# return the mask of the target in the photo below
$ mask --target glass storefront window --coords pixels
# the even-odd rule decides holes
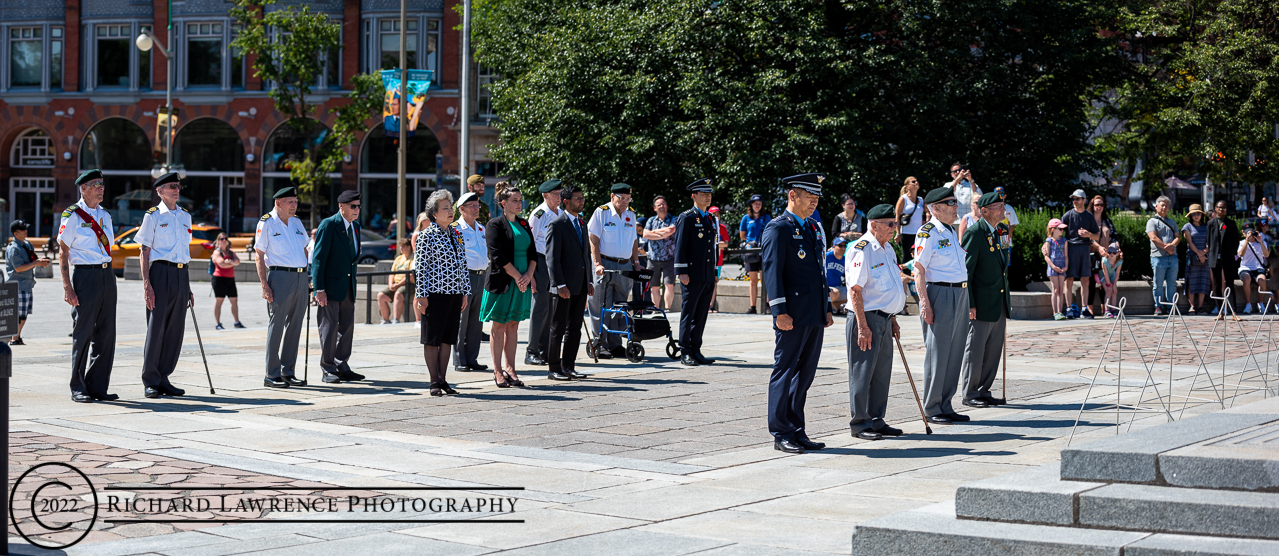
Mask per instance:
[[[134,122],[121,118],[109,118],[99,122],[90,130],[81,144],[80,153],[80,169],[125,170],[140,170],[149,172],[152,167],[152,154],[148,140],[143,130]]]
[[[242,141],[237,133],[228,123],[212,118],[201,118],[192,121],[180,129],[174,141],[174,150],[175,158],[187,171],[232,172],[243,172],[245,153]]]

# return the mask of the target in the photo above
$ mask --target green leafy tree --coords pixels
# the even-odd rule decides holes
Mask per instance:
[[[324,59],[317,54],[328,52],[335,56],[341,47],[340,24],[331,23],[324,13],[312,13],[307,5],[289,6],[276,10],[266,9],[277,0],[237,0],[230,13],[240,30],[231,47],[256,58],[252,66],[254,74],[270,85],[269,93],[278,111],[285,115],[287,123],[298,136],[307,138],[304,151],[286,163],[291,178],[303,193],[310,193],[310,227],[315,228],[318,218],[316,189],[329,183],[329,174],[337,171],[346,154],[343,149],[356,141],[356,133],[367,130],[366,122],[383,103],[380,76],[361,73],[351,78],[352,89],[346,96],[346,102],[332,109],[334,122],[330,131],[313,117],[318,108],[308,100],[318,79],[325,70]]]

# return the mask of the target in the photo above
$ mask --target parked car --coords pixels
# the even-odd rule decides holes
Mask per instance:
[[[374,232],[365,229],[361,229],[361,255],[357,264],[374,264],[380,260],[393,260],[397,255],[397,243],[394,239],[390,239]]]
[[[191,229],[190,254],[192,259],[209,259],[213,251],[216,238],[221,232],[221,228],[204,224],[193,224]],[[133,227],[116,236],[115,243],[112,249],[112,269],[123,270],[126,258],[140,256],[140,245],[135,240],[139,227]],[[232,250],[243,253],[252,237],[231,237]]]

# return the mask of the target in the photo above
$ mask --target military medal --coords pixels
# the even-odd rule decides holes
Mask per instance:
[[[698,236],[699,238],[703,238],[703,233],[701,233],[699,232]]]
[[[805,251],[801,248],[798,252],[797,254],[800,259],[805,259],[806,255]]]

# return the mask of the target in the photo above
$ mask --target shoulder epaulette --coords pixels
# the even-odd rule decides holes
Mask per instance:
[[[67,207],[62,214],[62,218],[66,218],[71,216],[77,209],[79,205],[73,204]]]
[[[545,209],[537,209],[533,214],[533,216],[537,218],[541,218],[545,213]]]
[[[933,223],[932,222],[928,222],[921,227],[920,230],[926,232],[931,230],[935,227]]]
[[[608,204],[604,204],[599,207],[600,210],[608,210],[609,206]]]
[[[259,220],[264,222],[270,219],[271,215],[272,214],[268,213],[263,215]]]
[[[869,245],[869,241],[864,239],[859,241],[853,246],[856,249],[862,249],[868,245]]]
[[[450,224],[450,227],[457,228],[459,228],[461,224],[461,222],[459,221],[455,221]]]
[[[152,214],[158,211],[158,206],[154,206],[146,210],[146,214]]]

